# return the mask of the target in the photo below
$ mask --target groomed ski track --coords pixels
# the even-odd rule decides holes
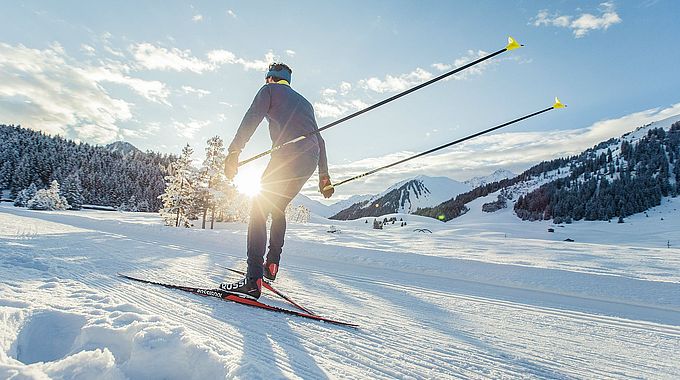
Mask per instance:
[[[0,306],[3,328],[0,374],[33,369],[49,373],[51,367],[26,363],[26,350],[36,349],[28,328],[41,329],[31,318],[41,317],[45,324],[61,322],[74,328],[65,351],[43,349],[36,359],[71,360],[82,350],[109,349],[115,358],[115,369],[128,378],[305,378],[674,378],[680,377],[680,291],[678,253],[645,248],[638,267],[625,268],[631,258],[607,259],[611,268],[587,261],[582,254],[601,249],[601,258],[610,255],[609,248],[586,244],[568,246],[575,251],[573,271],[549,262],[549,244],[517,238],[498,247],[492,238],[481,244],[482,235],[452,238],[442,233],[432,239],[424,235],[373,234],[348,223],[341,236],[325,236],[326,224],[291,225],[278,288],[318,314],[359,324],[358,330],[281,315],[162,288],[127,282],[115,275],[119,272],[198,286],[213,286],[229,275],[214,263],[243,268],[246,225],[232,225],[219,232],[164,228],[150,215],[91,212],[34,212],[0,204]],[[517,249],[527,256],[534,250],[537,260],[522,265],[504,261],[502,249]],[[498,258],[456,256],[455,252],[480,248],[485,244]],[[271,294],[262,300],[283,307],[291,307]],[[636,247],[612,247],[619,255],[634,252]],[[429,245],[445,244],[436,252]]]

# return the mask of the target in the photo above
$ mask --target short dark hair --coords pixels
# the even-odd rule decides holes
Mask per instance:
[[[270,64],[268,68],[268,71],[277,71],[284,70],[288,71],[289,74],[292,74],[292,69],[287,65],[283,63],[275,63],[277,62]],[[274,82],[279,81],[284,79],[279,77],[274,76],[270,76]]]

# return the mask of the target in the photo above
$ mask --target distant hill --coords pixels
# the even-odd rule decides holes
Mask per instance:
[[[393,213],[411,213],[422,207],[426,207],[436,205],[470,189],[469,185],[454,180],[446,177],[439,177],[419,176],[415,178],[397,183],[381,193],[355,203],[333,215],[330,219],[351,220],[363,217],[378,216]]]
[[[662,197],[676,197],[680,190],[680,115],[645,125],[621,137],[604,141],[576,156],[542,162],[515,177],[487,183],[440,204],[419,210],[414,213],[447,221],[466,213],[469,209],[468,204],[478,198],[496,193],[498,197],[496,201],[482,205],[489,211],[512,206],[517,216],[526,220],[553,220],[557,223],[579,220],[608,220],[616,217],[621,220],[630,215],[644,211],[660,204]]]

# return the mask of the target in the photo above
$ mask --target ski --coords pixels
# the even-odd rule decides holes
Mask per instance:
[[[293,306],[306,313],[312,315],[316,315],[315,313],[297,303],[284,293],[273,287],[273,285],[265,279],[263,277],[262,285],[267,289],[273,293],[280,297],[289,303]],[[219,267],[238,274],[245,276],[245,272],[227,267],[220,264],[214,264]]]
[[[182,291],[202,296],[213,297],[221,299],[225,301],[229,301],[270,311],[277,312],[309,319],[326,322],[332,324],[343,326],[358,328],[357,324],[339,321],[312,314],[290,310],[265,304],[258,301],[243,298],[220,289],[212,289],[187,286],[164,283],[144,279],[118,273],[119,276],[130,280],[148,284],[162,286],[168,288]]]

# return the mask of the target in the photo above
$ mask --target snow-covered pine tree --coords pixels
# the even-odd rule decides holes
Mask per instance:
[[[71,210],[80,210],[82,207],[84,201],[82,193],[83,191],[81,183],[80,178],[77,172],[72,173],[66,178],[62,187],[61,194],[66,200],[69,205]]]
[[[166,176],[166,187],[165,191],[160,197],[164,206],[160,211],[161,216],[165,221],[166,225],[178,227],[181,225],[188,228],[191,224],[189,219],[195,191],[192,181],[191,154],[193,154],[193,150],[188,144],[183,148],[181,156],[176,161],[171,164],[170,175]]]
[[[19,207],[27,207],[28,203],[36,194],[38,190],[35,184],[31,182],[31,184],[28,188],[21,190],[15,198],[14,202],[14,206]]]
[[[225,195],[224,187],[225,181],[223,172],[225,155],[225,150],[223,140],[218,136],[214,136],[207,141],[206,156],[200,171],[200,188],[197,199],[202,213],[202,228],[205,228],[206,220],[209,212],[211,215],[211,230],[214,226],[216,211],[216,206],[224,201]]]
[[[223,191],[225,195],[224,198],[218,206],[218,209],[222,215],[221,220],[231,222],[240,222],[247,223],[249,219],[251,203],[251,199],[247,196],[238,192],[233,184],[228,184],[223,187]]]
[[[64,197],[60,195],[60,187],[58,182],[54,179],[48,189],[44,189],[38,190],[35,196],[28,201],[28,209],[39,210],[65,210],[69,208],[69,204]]]
[[[285,212],[286,220],[292,223],[308,223],[310,219],[311,213],[309,209],[302,205],[294,206],[290,203],[286,208]]]

